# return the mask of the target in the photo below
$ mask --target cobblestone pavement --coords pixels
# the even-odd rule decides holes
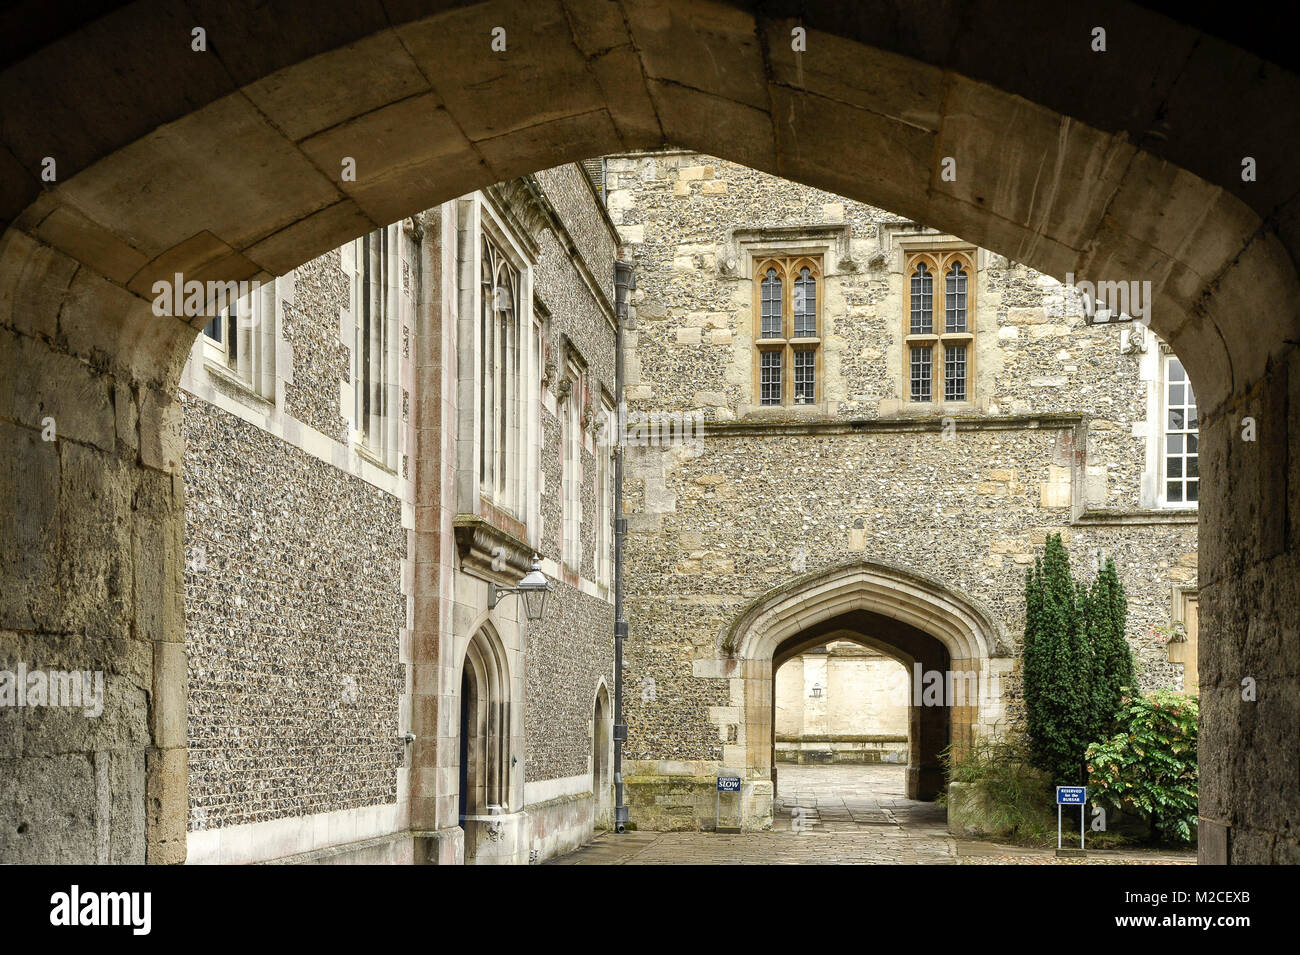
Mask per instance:
[[[1085,859],[1058,859],[1051,850],[1028,849],[955,838],[947,832],[945,807],[904,797],[905,769],[899,766],[800,766],[784,764],[778,767],[778,789],[772,832],[725,834],[702,832],[630,832],[621,836],[604,833],[582,849],[551,861],[551,864],[807,864],[1193,864],[1194,853],[1092,852]]]

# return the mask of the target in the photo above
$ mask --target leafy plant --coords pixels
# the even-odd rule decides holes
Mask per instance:
[[[948,749],[943,754],[950,782],[969,784],[980,788],[987,814],[983,822],[988,829],[1009,841],[1025,845],[1046,846],[1055,841],[1055,826],[1052,805],[1052,788],[1046,774],[1030,765],[1027,745],[1022,738],[981,738],[968,751],[958,756]]]
[[[1183,844],[1193,842],[1198,810],[1197,743],[1198,699],[1163,690],[1144,696],[1124,697],[1120,713],[1121,732],[1089,746],[1086,753],[1089,786],[1093,802],[1122,812],[1133,813],[1148,821],[1152,838]]]

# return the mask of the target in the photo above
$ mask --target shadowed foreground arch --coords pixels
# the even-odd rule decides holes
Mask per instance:
[[[181,452],[175,378],[203,318],[188,322],[151,314],[154,281],[274,276],[375,227],[504,178],[591,155],[671,143],[733,160],[901,213],[1062,278],[1150,281],[1153,327],[1184,358],[1202,403],[1202,733],[1201,858],[1210,862],[1299,860],[1300,648],[1300,445],[1297,311],[1300,191],[1294,164],[1300,82],[1289,72],[1128,2],[1085,10],[1022,2],[972,5],[956,18],[943,3],[806,3],[794,8],[679,0],[538,0],[447,5],[431,15],[416,6],[294,3],[194,8],[210,40],[206,53],[190,49],[190,14],[147,0],[81,23],[74,7],[55,7],[40,30],[12,29],[0,80],[0,215],[7,227],[0,241],[0,506],[8,528],[0,544],[0,661],[106,671],[107,716],[93,729],[39,730],[25,713],[1,713],[0,855],[8,861],[181,861],[187,811]],[[417,666],[414,766],[411,828],[430,827],[432,750],[420,741],[437,733],[438,689]],[[1097,21],[1109,24],[1110,49],[1099,59],[1085,41]],[[50,828],[52,818],[75,818],[94,840]],[[807,28],[807,53],[791,51],[792,26]],[[1258,441],[1238,439],[1241,417],[1256,419]],[[1245,151],[1259,166],[1257,182],[1240,180]],[[495,26],[508,30],[507,51],[489,50]],[[940,158],[956,159],[956,181],[940,178]],[[1256,680],[1257,701],[1240,700],[1242,678]],[[356,181],[341,181],[343,159],[355,160]],[[57,441],[41,440],[48,419],[57,423]],[[57,179],[40,179],[50,157]]]

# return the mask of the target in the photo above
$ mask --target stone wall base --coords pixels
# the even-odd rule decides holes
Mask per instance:
[[[408,865],[413,863],[415,842],[410,832],[401,832],[366,840],[334,846],[257,863],[276,865],[310,864],[333,865]]]
[[[529,857],[525,861],[536,863],[575,850],[591,840],[595,826],[595,800],[590,792],[560,797],[527,806],[523,812],[528,818],[528,835]]]
[[[464,833],[460,826],[431,831],[416,831],[411,833],[414,845],[414,865],[459,865],[464,863]]]
[[[742,779],[741,792],[717,794],[716,775],[703,776],[639,774],[624,777],[625,793],[631,823],[635,829],[657,831],[713,831],[717,828],[738,828],[742,831],[766,831],[773,827],[773,783],[768,779]]]
[[[872,764],[883,763],[903,765],[907,763],[909,746],[907,739],[900,742],[816,741],[777,741],[775,753],[777,763],[810,764]]]

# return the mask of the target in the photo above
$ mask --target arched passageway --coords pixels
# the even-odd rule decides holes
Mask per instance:
[[[204,321],[153,314],[157,282],[249,279],[279,273],[379,226],[505,177],[604,152],[677,143],[891,209],[1063,278],[1149,283],[1152,326],[1186,362],[1202,405],[1202,701],[1202,858],[1208,861],[1293,861],[1300,731],[1294,692],[1300,564],[1300,426],[1294,417],[1300,211],[1295,170],[1297,77],[1129,2],[1108,4],[1112,48],[1099,59],[1088,43],[1097,13],[1020,3],[953,19],[922,3],[876,10],[831,2],[761,13],[755,3],[547,1],[458,4],[431,14],[346,5],[305,15],[292,4],[204,11],[207,49],[191,48],[192,26],[161,1],[130,4],[93,19],[67,6],[42,31],[20,32],[0,75],[3,102],[0,265],[1,505],[11,530],[0,545],[0,650],[6,658],[75,657],[77,667],[105,670],[114,732],[22,743],[7,759],[29,805],[55,805],[64,786],[58,764],[89,774],[79,811],[101,819],[113,859],[180,862],[185,848],[186,746],[182,511],[176,373]],[[71,858],[39,830],[12,845],[15,860]],[[418,684],[417,738],[437,737],[437,688]],[[99,793],[93,780],[94,753],[117,754],[123,778]],[[435,796],[416,787],[411,828],[429,828]],[[416,778],[435,779],[436,747],[415,744]],[[505,29],[507,49],[491,49],[495,27]],[[1242,419],[1253,418],[1257,440],[1243,440]],[[806,29],[806,50],[790,42],[793,28]],[[1246,677],[1259,689],[1249,702],[1239,692]],[[1247,158],[1260,174],[1242,179]]]
[[[918,628],[880,613],[864,610],[852,610],[828,618],[785,640],[776,648],[772,661],[773,676],[791,658],[836,639],[850,640],[880,651],[902,664],[909,674],[940,674],[941,680],[953,673],[948,650],[942,643]],[[945,694],[936,700],[932,693],[928,699],[908,699],[908,755],[906,796],[911,799],[933,800],[944,790],[943,752],[953,738],[953,702]],[[960,710],[958,736],[967,740],[975,733],[971,720],[975,713],[975,700],[965,700],[966,680],[960,683],[963,706]],[[775,723],[772,719],[769,734],[772,740],[772,763],[775,794],[780,792],[776,766]],[[773,683],[774,702],[771,712],[775,713],[775,679]],[[947,680],[956,690],[956,681]],[[973,682],[978,683],[977,670]]]
[[[906,794],[911,799],[934,800],[945,785],[941,754],[950,744],[959,753],[1001,721],[1006,708],[1000,691],[1001,679],[1014,665],[1001,630],[990,614],[976,602],[915,571],[880,564],[853,562],[789,581],[753,603],[731,625],[717,650],[719,659],[713,674],[731,682],[731,707],[739,713],[738,752],[743,752],[744,766],[727,766],[746,778],[741,795],[741,824],[750,829],[771,826],[775,754],[774,729],[776,672],[788,659],[835,639],[848,639],[875,648],[922,675],[919,687],[926,691],[937,682],[943,693],[937,697],[928,691],[909,708],[909,758]]]

